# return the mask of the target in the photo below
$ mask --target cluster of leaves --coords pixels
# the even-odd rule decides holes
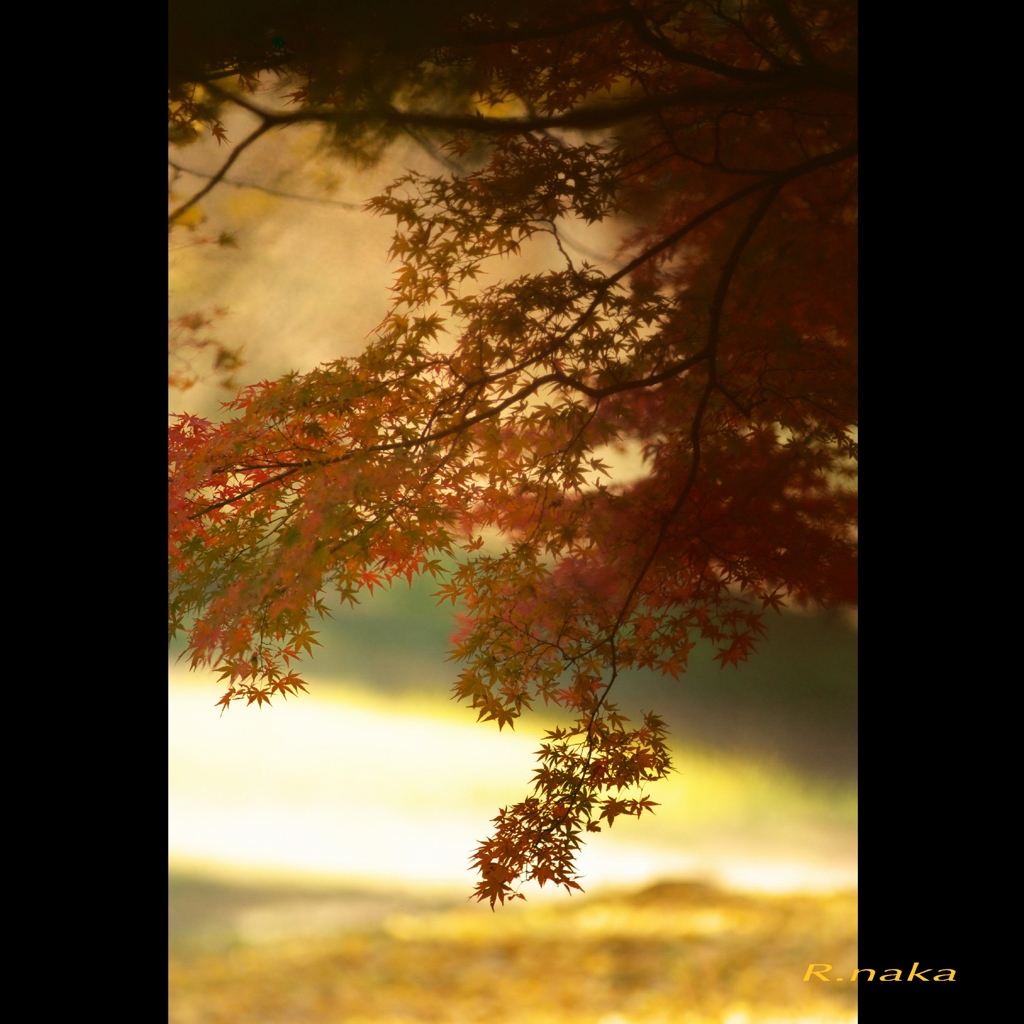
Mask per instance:
[[[222,141],[226,136],[221,116],[226,98],[217,83],[232,81],[248,94],[268,78],[289,88],[289,103],[339,111],[370,109],[401,97],[407,101],[429,102],[436,109],[463,108],[477,80],[484,80],[462,62],[440,65],[431,59],[443,41],[460,38],[460,27],[481,5],[470,0],[443,0],[427,6],[414,0],[382,0],[373,4],[318,0],[218,0],[169,0],[168,114],[171,142],[180,144],[196,140],[204,129]],[[347,157],[363,161],[375,160],[400,129],[393,125],[339,122],[332,125],[337,146]]]
[[[187,90],[176,90],[170,93],[168,108],[168,141],[177,146],[187,145],[198,141],[202,136],[202,131],[205,127],[221,143],[228,142],[227,131],[219,116],[223,104],[212,100],[208,93],[196,84]],[[251,89],[255,88],[255,82],[250,80],[249,85]]]
[[[520,103],[528,116],[504,118],[306,103],[297,113],[260,112],[261,128],[303,121],[419,126],[447,133],[457,151],[470,136],[488,140],[489,158],[479,171],[440,177],[407,174],[368,205],[398,223],[391,251],[398,264],[391,309],[362,355],[242,390],[222,424],[182,415],[170,433],[170,630],[188,630],[191,663],[212,665],[226,682],[223,701],[264,702],[303,688],[293,663],[316,643],[311,625],[329,588],[353,603],[361,592],[424,572],[437,578],[440,596],[466,609],[452,654],[463,666],[454,691],[486,720],[505,726],[539,702],[564,708],[573,724],[548,733],[530,797],[500,812],[494,833],[475,853],[478,899],[505,902],[525,879],[579,889],[573,858],[584,833],[654,807],[645,788],[671,770],[662,720],[650,713],[633,729],[607,698],[620,671],[644,667],[679,677],[698,637],[712,641],[723,666],[745,660],[764,631],[763,614],[784,601],[855,602],[856,309],[855,12],[847,3],[672,2],[518,6],[513,23],[485,3],[433,57],[486,78],[485,100]],[[560,246],[559,223],[569,216],[595,223],[616,214],[633,219],[616,273],[572,261]],[[647,472],[629,485],[603,480],[602,449],[628,441],[642,448]],[[543,271],[481,283],[499,262],[549,238],[559,256]],[[505,539],[503,551],[484,551],[487,535]]]
[[[227,312],[217,306],[211,313],[195,312],[168,319],[169,357],[168,386],[181,391],[189,390],[210,372],[221,376],[218,382],[221,387],[233,389],[237,386],[232,375],[242,364],[240,349],[228,347],[218,340],[202,334],[215,320]],[[201,355],[207,357],[210,365],[207,372],[196,366],[196,359]]]

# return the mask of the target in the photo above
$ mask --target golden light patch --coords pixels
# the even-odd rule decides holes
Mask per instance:
[[[851,892],[825,897],[755,897],[730,894],[705,886],[684,883],[658,886],[614,899],[500,910],[465,909],[390,917],[382,927],[364,927],[330,937],[240,947],[215,955],[175,954],[170,963],[170,1024],[304,1021],[308,1024],[406,1024],[417,1021],[505,1024],[817,1024],[852,1024],[856,1019],[855,986],[809,986],[801,981],[808,962],[822,957],[833,963],[856,962],[856,896]]]

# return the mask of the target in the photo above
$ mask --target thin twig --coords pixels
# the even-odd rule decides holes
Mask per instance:
[[[180,215],[192,207],[221,181],[228,170],[244,150],[274,126],[274,121],[265,120],[244,140],[238,145],[219,170],[211,178],[207,185],[169,215],[168,221],[170,227]]]
[[[352,203],[326,198],[306,196],[280,191],[263,186],[222,176],[219,181],[236,187],[257,190],[276,197],[303,201],[321,204],[336,205],[352,211],[362,211],[364,207],[360,204]],[[168,159],[168,165],[180,172],[206,179],[213,179],[215,175],[182,166]]]
[[[726,296],[743,252],[750,239],[784,184],[780,181],[766,194],[752,213],[724,265],[712,303],[707,346],[703,350],[708,366],[708,380],[697,406],[691,428],[692,459],[686,481],[677,499],[661,523],[656,539],[644,564],[634,581],[622,605],[616,621],[606,639],[602,643],[610,644],[614,665],[615,638],[622,625],[639,588],[650,569],[661,547],[670,525],[690,494],[696,481],[700,460],[701,425],[709,399],[716,386],[716,358],[721,316]],[[615,681],[618,672],[613,671],[613,676],[603,691],[591,715],[587,736],[588,751],[591,745],[592,729],[602,706]]]

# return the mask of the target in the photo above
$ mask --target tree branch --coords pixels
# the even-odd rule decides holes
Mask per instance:
[[[495,406],[461,420],[452,426],[410,439],[370,446],[362,451],[367,454],[413,448],[449,437],[493,417],[530,396],[546,384],[560,384],[598,400],[620,392],[653,386],[679,374],[706,359],[709,365],[708,383],[699,405],[692,438],[694,457],[684,490],[663,523],[651,553],[630,591],[610,638],[614,637],[638,588],[653,562],[669,524],[690,492],[699,462],[699,423],[711,393],[717,385],[715,361],[724,301],[743,251],[769,207],[786,183],[814,170],[848,158],[858,152],[856,142],[775,174],[761,182],[745,187],[702,214],[652,248],[601,284],[602,292],[640,264],[679,239],[688,231],[720,210],[763,187],[770,188],[747,222],[723,268],[711,305],[708,342],[700,352],[654,375],[601,388],[593,388],[559,371],[538,376]],[[586,311],[552,346],[511,370],[476,381],[470,387],[477,390],[550,355],[579,325],[596,306],[600,296],[596,296]],[[303,464],[230,498],[205,508],[189,517],[197,518],[306,468],[337,463],[351,457],[347,453],[335,458]]]
[[[251,487],[232,497],[210,505],[193,514],[189,515],[189,519],[196,519],[211,512],[240,500],[257,491],[281,481],[297,473],[300,469],[313,463],[306,464],[294,467],[272,478]],[[341,459],[330,460],[335,463]]]
[[[739,68],[704,56],[698,53],[679,49],[661,34],[652,30],[643,14],[626,2],[622,8],[624,16],[639,37],[650,46],[672,61],[700,68],[731,79],[749,82],[778,81],[792,75],[792,68],[785,66],[781,66],[771,71]]]
[[[611,277],[607,279],[609,283],[614,283],[656,255],[680,241],[687,234],[719,212],[760,189],[787,182],[818,169],[849,158],[857,153],[858,143],[854,141],[839,149],[777,172],[766,174],[764,178],[737,191],[706,210],[633,260]]]
[[[818,63],[817,58],[804,31],[795,18],[786,0],[765,0],[766,5],[772,17],[785,37],[799,54],[805,66],[812,66]]]
[[[766,194],[752,213],[724,265],[712,303],[707,347],[698,355],[708,361],[708,380],[697,406],[691,428],[691,443],[693,454],[687,478],[679,496],[662,521],[652,549],[632,585],[622,605],[616,621],[606,639],[600,642],[610,644],[614,654],[615,638],[643,581],[657,556],[671,523],[682,507],[691,492],[696,480],[700,461],[701,424],[710,396],[716,388],[716,359],[721,315],[727,293],[743,252],[755,231],[785,183],[780,181]],[[614,671],[612,678],[605,688],[592,714],[587,737],[589,762],[592,728],[597,715],[618,674]]]
[[[263,122],[244,140],[235,149],[218,171],[211,178],[207,185],[169,215],[168,220],[170,227],[179,216],[193,206],[217,185],[222,180],[227,171],[234,163],[244,150],[274,126],[274,121],[264,118]]]
[[[743,35],[766,60],[777,68],[789,67],[786,61],[782,60],[771,48],[757,39],[743,23],[740,18],[733,18],[725,14],[722,9],[722,0],[717,0],[714,11],[716,17],[735,28]]]
[[[494,383],[526,368],[532,364],[553,354],[580,326],[593,313],[606,291],[628,274],[661,252],[682,240],[686,235],[718,213],[762,188],[785,183],[818,169],[846,159],[856,154],[859,145],[856,140],[846,146],[808,161],[766,176],[761,180],[742,188],[701,213],[635,258],[614,274],[600,282],[595,288],[596,294],[584,312],[543,351],[503,371],[491,374],[467,385],[467,389],[478,385]]]
[[[816,67],[785,78],[737,87],[717,85],[693,86],[663,96],[623,102],[619,104],[577,108],[560,115],[511,118],[399,110],[390,104],[350,111],[304,110],[288,113],[268,111],[204,81],[205,86],[273,125],[282,125],[309,122],[331,123],[341,127],[351,127],[375,122],[400,128],[411,127],[456,132],[464,131],[482,134],[526,133],[554,128],[598,129],[612,127],[659,110],[691,103],[741,103],[774,98],[814,89],[822,89],[846,94],[856,92],[856,77],[842,72]]]
[[[715,384],[716,359],[722,311],[727,293],[743,252],[754,232],[786,182],[779,179],[763,198],[749,219],[743,231],[737,240],[722,271],[710,309],[710,318],[707,347],[711,372],[709,387]]]

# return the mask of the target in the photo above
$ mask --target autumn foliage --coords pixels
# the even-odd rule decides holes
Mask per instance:
[[[439,177],[406,174],[368,204],[373,214],[394,219],[396,275],[390,310],[362,355],[242,389],[223,423],[182,415],[170,427],[170,630],[187,632],[191,664],[215,667],[226,687],[223,701],[265,702],[304,689],[296,662],[316,645],[314,625],[330,589],[349,602],[393,580],[430,573],[440,596],[464,609],[452,654],[461,667],[454,692],[485,720],[507,725],[540,702],[567,709],[572,723],[548,732],[528,798],[499,812],[493,834],[475,852],[479,899],[504,902],[526,878],[577,889],[574,856],[585,834],[654,807],[647,787],[671,770],[664,724],[654,712],[630,723],[610,698],[619,673],[643,667],[680,677],[696,640],[710,640],[723,667],[746,659],[764,632],[763,616],[786,602],[856,602],[856,10],[848,2],[568,2],[464,5],[439,18],[430,52],[405,65],[471,83],[475,94],[437,106],[429,89],[365,95],[323,86],[323,67],[277,46],[274,66],[304,82],[289,106],[274,111],[211,77],[204,96],[249,106],[268,128],[319,120],[356,147],[407,125],[443,138],[454,155],[485,147],[478,169]],[[560,246],[559,225],[610,219],[630,225],[615,272],[605,272]],[[602,480],[602,451],[623,443],[641,448],[647,472],[631,484]],[[548,239],[555,257],[548,269],[502,277],[500,261]],[[198,125],[215,114],[176,103],[171,113]]]

